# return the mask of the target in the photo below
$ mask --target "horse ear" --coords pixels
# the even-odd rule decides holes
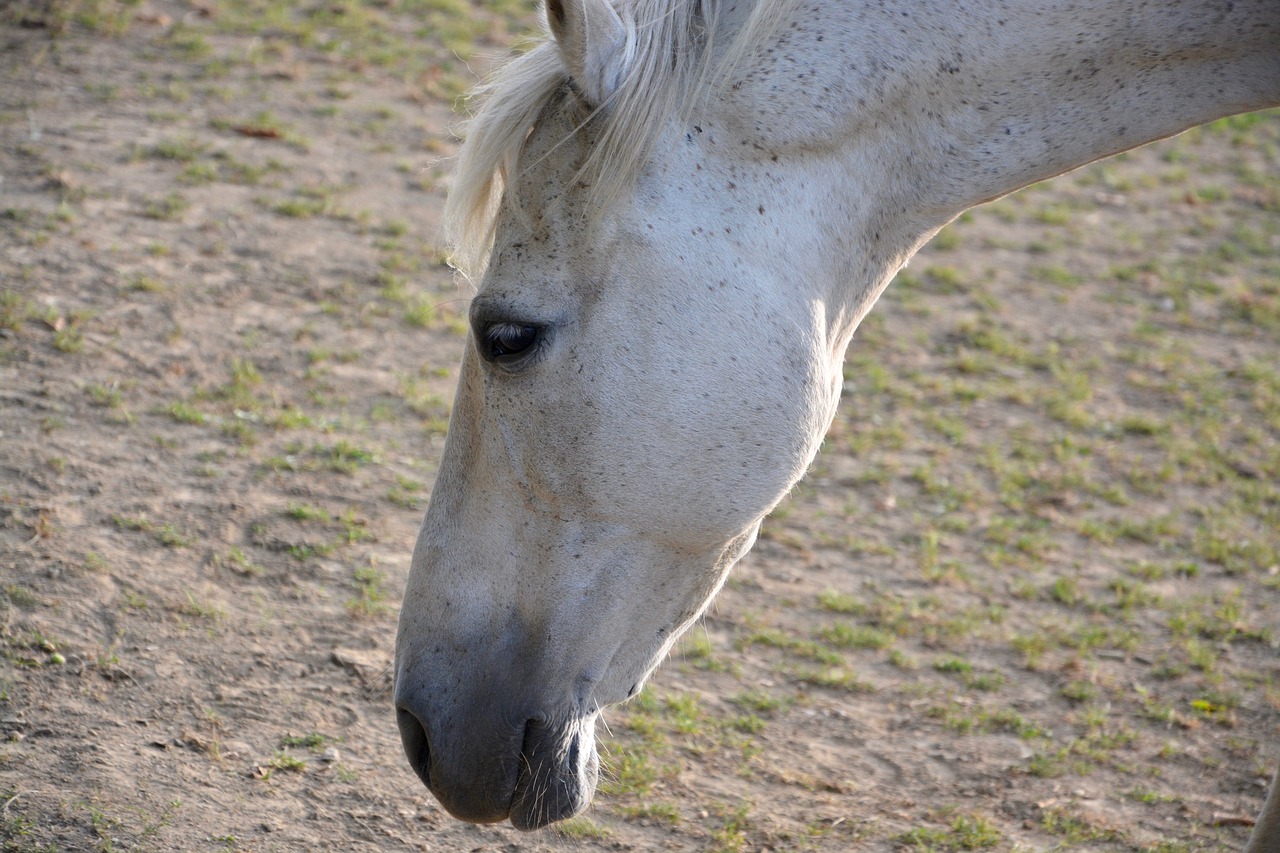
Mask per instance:
[[[563,60],[580,92],[592,106],[603,106],[617,89],[627,69],[628,39],[627,27],[609,0],[546,0],[546,12],[550,28]]]

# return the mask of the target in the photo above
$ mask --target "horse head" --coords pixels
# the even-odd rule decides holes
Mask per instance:
[[[622,191],[602,198],[598,188],[607,177],[583,169],[607,121],[622,70],[598,58],[633,37],[604,2],[548,5],[557,53],[539,60],[561,66],[514,161],[494,226],[491,255],[470,307],[470,327],[441,467],[413,559],[398,634],[395,701],[403,743],[416,772],[452,814],[464,819],[534,828],[580,811],[590,800],[598,776],[592,728],[601,708],[633,695],[680,635],[702,612],[735,562],[750,548],[762,517],[784,496],[812,460],[839,396],[842,343],[827,341],[822,305],[797,298],[796,268],[766,251],[780,220],[745,190],[734,205],[723,198],[732,163],[706,136],[675,121],[660,129],[662,158],[649,157]]]

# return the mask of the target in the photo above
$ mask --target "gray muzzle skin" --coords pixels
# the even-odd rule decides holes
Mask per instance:
[[[428,700],[425,691],[406,688],[401,681],[396,690],[395,706],[402,743],[411,766],[425,785],[454,817],[472,823],[494,823],[509,819],[518,830],[534,830],[584,811],[593,797],[599,777],[594,735],[595,713],[548,720],[537,716],[504,716],[495,704],[477,705],[482,711],[460,715]]]

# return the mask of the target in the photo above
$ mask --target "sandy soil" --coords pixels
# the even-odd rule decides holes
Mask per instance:
[[[456,823],[433,802],[403,761],[387,692],[396,609],[441,446],[462,338],[466,293],[444,268],[435,230],[453,148],[451,98],[470,78],[447,23],[466,15],[470,44],[494,52],[528,19],[454,4],[101,3],[0,3],[0,841],[6,851],[385,850],[1233,850],[1242,844],[1280,750],[1280,115],[1228,122],[1027,191],[964,217],[916,260],[854,341],[844,406],[811,477],[776,515],[706,621],[638,702],[612,713],[602,735],[609,781],[586,817],[540,835]]]

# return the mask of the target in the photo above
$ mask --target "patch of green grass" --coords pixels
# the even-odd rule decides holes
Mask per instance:
[[[192,405],[184,402],[179,401],[171,404],[164,410],[172,419],[180,423],[195,425],[203,425],[206,421],[206,416]]]
[[[1099,691],[1093,684],[1083,680],[1073,680],[1060,689],[1060,694],[1074,702],[1082,703],[1094,700],[1098,697]]]
[[[373,452],[355,445],[342,438],[331,447],[319,449],[319,455],[326,460],[327,466],[334,471],[347,474],[353,473],[360,468],[373,462],[375,458]]]
[[[998,846],[1003,838],[996,825],[984,816],[973,814],[969,815],[957,815],[946,828],[922,827],[901,834],[894,840],[905,849],[916,851],[952,851],[988,849]]]
[[[188,547],[196,541],[195,537],[182,532],[172,525],[166,524],[154,529],[154,534],[158,542],[166,547],[175,548],[183,548]]]
[[[83,325],[92,316],[92,312],[81,310],[72,312],[64,316],[56,308],[51,307],[43,314],[43,322],[54,331],[53,344],[56,349],[64,353],[73,354],[81,352],[84,346],[83,331]]]
[[[554,824],[554,832],[561,837],[575,841],[594,840],[603,840],[609,838],[612,833],[607,827],[600,824],[585,816],[580,815]]]
[[[130,277],[125,288],[132,292],[160,293],[164,292],[168,289],[166,284],[158,279],[144,274],[137,274]],[[153,254],[160,250],[154,246],[148,249]]]
[[[699,734],[703,729],[705,714],[701,707],[701,702],[695,694],[676,694],[666,696],[662,708],[662,716],[672,727],[675,731],[684,734]]]
[[[725,811],[721,825],[710,832],[710,843],[707,849],[708,853],[738,853],[746,848],[747,834],[752,824],[749,816],[751,804],[744,802],[734,809]]]
[[[798,668],[791,674],[797,681],[814,686],[860,693],[867,693],[874,692],[875,688],[871,683],[858,677],[851,669],[835,666],[827,666],[818,668]]]
[[[192,137],[183,137],[162,140],[144,151],[146,157],[177,162],[186,164],[194,161],[206,150],[207,145]]]
[[[1076,846],[1088,843],[1101,842],[1119,843],[1125,840],[1124,834],[1116,830],[1096,825],[1085,818],[1064,808],[1051,807],[1044,810],[1041,820],[1042,826],[1050,833],[1063,839],[1064,844]]]
[[[1028,760],[1027,772],[1036,777],[1043,778],[1056,778],[1063,775],[1072,770],[1077,770],[1082,773],[1087,772],[1088,768],[1087,764],[1072,761],[1070,747],[1063,747],[1053,750],[1038,752]]]
[[[962,239],[954,223],[943,228],[932,240],[930,244],[932,248],[942,252],[952,251],[960,247],[962,243]]]
[[[992,708],[952,702],[945,706],[937,706],[930,709],[929,716],[940,719],[946,728],[962,734],[970,734],[996,732],[1008,732],[1027,740],[1051,737],[1050,733],[1038,723],[1028,719],[1012,708]]]
[[[143,215],[151,219],[173,222],[181,221],[190,207],[190,202],[183,196],[175,191],[158,198],[152,198],[145,202],[143,209]]]
[[[1147,804],[1156,804],[1176,802],[1177,798],[1147,788],[1139,787],[1132,787],[1123,792],[1123,796],[1127,799],[1137,802]]]
[[[939,294],[945,294],[964,293],[968,288],[964,274],[955,267],[938,265],[931,265],[925,268],[923,275],[923,284],[928,292]]]
[[[149,532],[154,529],[154,525],[144,516],[129,516],[113,515],[112,520],[116,527],[122,530]]]
[[[796,657],[817,662],[829,666],[835,666],[844,662],[842,656],[817,643],[798,639],[778,630],[757,630],[735,641],[735,647],[740,650],[755,645],[759,645],[778,649]]]
[[[827,644],[843,649],[883,649],[893,644],[895,636],[876,628],[841,622],[818,629],[818,638]]]
[[[271,770],[300,773],[306,770],[306,762],[290,754],[282,748],[274,754],[267,762],[267,767]]]
[[[227,615],[226,611],[218,605],[198,600],[192,592],[186,590],[185,595],[186,603],[179,609],[182,613],[203,619],[213,623],[218,623],[224,621]]]
[[[963,659],[952,656],[947,656],[934,661],[933,668],[940,672],[963,674],[970,674],[973,670],[972,664]]]
[[[311,428],[316,426],[316,421],[302,410],[293,406],[288,405],[270,414],[266,421],[270,426],[278,430]]]
[[[1061,287],[1075,287],[1083,282],[1083,277],[1060,266],[1048,265],[1034,268],[1032,272],[1041,280],[1053,285]]]
[[[383,615],[391,610],[387,600],[388,596],[384,586],[386,579],[385,574],[370,566],[356,568],[353,574],[353,585],[355,589],[355,596],[347,602],[348,610],[358,616],[369,618]]]
[[[1048,593],[1051,600],[1070,607],[1080,604],[1084,600],[1075,577],[1064,576],[1056,579],[1050,587]]]
[[[264,382],[261,373],[254,363],[246,358],[236,357],[231,359],[228,365],[229,381],[216,392],[216,396],[239,408],[256,410],[259,406],[253,392]]]
[[[26,300],[18,293],[7,288],[0,288],[0,329],[3,329],[16,332],[31,313]]]
[[[425,507],[427,500],[426,496],[420,493],[425,489],[422,483],[397,475],[395,485],[389,488],[386,497],[388,501],[397,506],[405,509],[418,511]]]
[[[621,807],[620,812],[627,820],[651,820],[674,827],[680,823],[682,819],[677,807],[669,803],[643,803],[638,805]]]
[[[33,836],[38,828],[37,823],[19,813],[20,805],[16,808],[9,808],[18,803],[24,792],[18,789],[6,787],[0,790],[0,798],[6,807],[0,814],[0,839],[4,839],[5,853],[58,853],[58,847],[51,843],[42,847],[36,847],[32,841],[29,845],[27,840]]]
[[[697,632],[689,632],[679,645],[677,654],[680,660],[690,664],[697,669],[706,671],[721,672],[733,671],[734,667],[732,663],[721,660],[716,654],[713,646],[709,638],[705,633]]]
[[[236,546],[231,546],[228,550],[226,556],[220,559],[220,564],[227,567],[240,574],[254,576],[263,574],[265,570],[260,566],[256,564],[246,555],[242,549]]]
[[[957,346],[979,350],[997,358],[1006,363],[1028,366],[1038,366],[1038,361],[1026,344],[1012,339],[1009,330],[1000,328],[988,318],[982,317],[977,320],[961,322],[952,332],[951,336]]]
[[[179,180],[183,183],[189,185],[200,185],[214,183],[220,179],[221,174],[216,164],[211,162],[193,162],[185,165],[179,174]]]
[[[1180,638],[1195,637],[1226,643],[1247,640],[1267,641],[1270,633],[1264,628],[1256,628],[1246,621],[1240,589],[1228,593],[1211,596],[1196,596],[1171,604],[1168,626],[1173,635]]]
[[[894,666],[902,670],[908,671],[912,671],[919,668],[919,661],[914,657],[898,649],[891,649],[888,658],[889,662]]]
[[[5,587],[5,593],[9,601],[19,608],[28,610],[33,609],[40,604],[39,598],[28,588],[19,584],[10,584]]]
[[[759,690],[751,690],[731,697],[730,702],[750,712],[771,717],[777,713],[790,707],[794,700],[789,697],[774,694]]]
[[[286,515],[296,520],[305,522],[310,521],[319,521],[326,522],[330,521],[332,517],[330,513],[323,509],[306,504],[294,503],[290,503],[285,510]]]
[[[989,692],[1001,689],[1005,683],[1005,676],[999,671],[992,670],[968,673],[964,677],[965,686],[970,689]]]
[[[354,508],[349,508],[340,515],[336,520],[342,529],[342,534],[346,544],[350,545],[355,543],[375,540],[375,536],[368,528],[368,521],[356,515]]]
[[[1246,521],[1247,514],[1227,508],[1211,514],[1196,528],[1192,544],[1192,552],[1202,559],[1222,566],[1229,574],[1245,576],[1280,563],[1280,546],[1257,531],[1251,530]]]
[[[734,717],[730,723],[732,728],[739,732],[746,734],[756,734],[762,731],[766,728],[767,724],[764,720],[753,714],[745,714]]]
[[[296,748],[306,748],[312,750],[322,750],[330,741],[329,737],[319,732],[312,732],[305,735],[286,735],[279,740],[279,749]]]
[[[332,555],[336,549],[335,545],[331,543],[310,544],[303,543],[291,545],[286,552],[298,562],[305,562],[315,557],[326,557]],[[357,605],[360,600],[356,599]]]
[[[326,215],[333,209],[329,199],[322,197],[303,195],[298,195],[290,198],[270,203],[268,207],[276,213],[286,217],[303,219]]]
[[[1220,693],[1214,693],[1193,699],[1190,703],[1190,707],[1195,716],[1216,723],[1225,727],[1233,727],[1235,723],[1235,711],[1238,701],[1235,697]]]
[[[196,538],[180,530],[171,524],[165,524],[157,525],[145,516],[134,516],[112,515],[111,522],[121,530],[132,530],[136,532],[153,534],[157,542],[168,548],[186,548],[196,542]]]
[[[644,746],[615,741],[601,755],[601,778],[599,786],[601,793],[608,796],[643,795],[650,791],[660,775],[649,759],[650,750]]]
[[[162,42],[185,62],[193,62],[208,57],[212,52],[213,48],[203,34],[181,25],[174,26]]]

